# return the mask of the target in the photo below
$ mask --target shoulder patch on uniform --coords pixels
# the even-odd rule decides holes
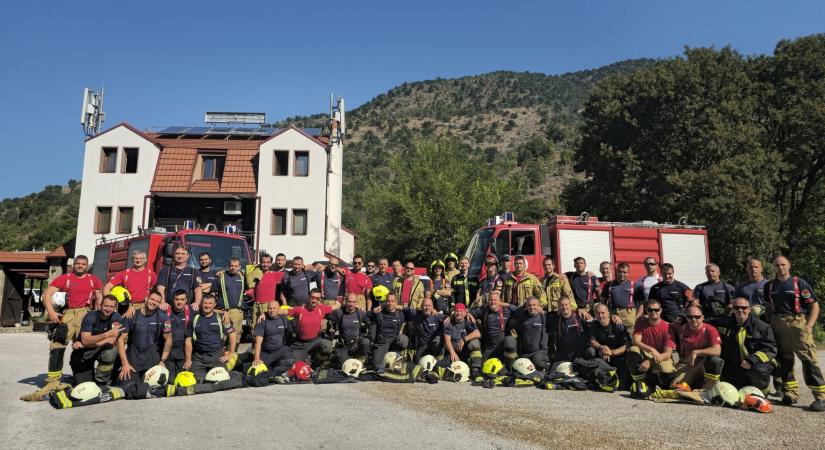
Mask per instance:
[[[803,289],[801,292],[801,297],[806,299],[811,298],[812,294],[810,290],[806,289]]]

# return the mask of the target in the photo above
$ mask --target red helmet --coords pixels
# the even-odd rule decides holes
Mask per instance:
[[[287,376],[297,381],[309,381],[312,374],[312,370],[310,366],[304,361],[296,361],[292,366],[287,372]]]

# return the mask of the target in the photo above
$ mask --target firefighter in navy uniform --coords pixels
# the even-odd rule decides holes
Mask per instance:
[[[819,307],[816,296],[806,281],[790,274],[791,263],[786,257],[779,256],[774,259],[774,270],[777,277],[765,284],[764,291],[771,325],[779,347],[779,362],[785,391],[782,403],[788,405],[798,403],[799,384],[795,379],[794,370],[795,356],[800,359],[806,385],[811,389],[815,400],[810,406],[811,410],[820,412],[825,410],[825,380],[818,364],[816,347],[813,340],[812,329],[819,315]]]
[[[674,274],[674,266],[668,263],[661,264],[661,273],[663,280],[652,286],[647,299],[654,299],[661,302],[662,310],[662,319],[670,323],[674,322],[678,316],[685,317],[687,308],[690,305],[693,293],[687,285],[675,279]]]
[[[577,358],[584,356],[587,349],[590,345],[590,339],[587,321],[572,308],[570,299],[563,297],[559,301],[559,310],[550,314],[548,322],[549,336],[551,341],[549,346],[552,354],[552,362],[573,361]]]
[[[228,314],[233,329],[236,335],[235,342],[239,345],[243,331],[243,297],[246,290],[245,277],[241,270],[241,263],[239,258],[232,257],[229,261],[229,268],[218,279],[219,298],[215,310],[222,315]]]
[[[328,334],[330,338],[334,338],[334,353],[337,360],[337,365],[340,366],[349,359],[354,358],[362,362],[366,361],[369,353],[371,342],[365,331],[367,327],[365,312],[357,308],[358,294],[350,293],[346,297],[343,307],[332,311],[326,316],[329,329]]]
[[[772,374],[775,370],[777,349],[773,331],[768,324],[760,320],[752,313],[751,304],[746,298],[738,297],[732,301],[733,311],[733,316],[724,316],[714,319],[710,323],[726,329],[722,336],[722,357],[724,364],[720,380],[728,382],[739,388],[746,386],[753,386],[765,392],[768,388]]]
[[[494,254],[488,254],[485,259],[485,276],[483,280],[480,280],[479,289],[476,299],[472,306],[473,307],[486,305],[489,299],[489,293],[495,290],[500,292],[503,288],[503,284],[498,274],[498,261]]]
[[[599,282],[596,276],[591,272],[586,270],[586,260],[582,257],[576,257],[574,260],[575,271],[565,273],[567,277],[574,295],[575,304],[579,315],[587,321],[591,320],[590,311],[593,303],[596,299],[595,294],[599,286]]]
[[[381,374],[384,370],[384,358],[389,350],[405,352],[409,346],[409,338],[401,332],[406,319],[404,312],[398,305],[398,299],[395,293],[391,292],[386,294],[385,300],[381,305],[380,312],[370,311],[368,315],[370,337],[373,345],[373,367]]]
[[[712,263],[706,266],[705,270],[708,281],[701,283],[695,287],[693,292],[694,298],[694,305],[700,307],[703,313],[706,318],[715,318],[719,316],[728,315],[730,312],[730,303],[735,295],[735,289],[732,285],[720,279],[720,270],[718,265]]]
[[[423,355],[431,355],[439,359],[444,352],[443,327],[444,315],[437,311],[431,298],[425,297],[422,302],[422,308],[418,310],[411,308],[404,308],[405,317],[408,323],[412,325],[413,332],[412,340],[414,344],[412,348],[414,351],[414,362],[417,363]]]
[[[286,339],[291,329],[287,316],[280,314],[279,304],[273,300],[267,304],[268,309],[264,320],[257,322],[254,329],[254,345],[252,367],[257,367],[261,364],[265,364],[268,370],[283,374],[294,362],[291,351]]]
[[[509,347],[504,344],[509,343],[506,338],[509,333],[508,323],[511,313],[517,309],[514,305],[501,305],[500,291],[491,291],[487,305],[481,308],[472,308],[470,312],[478,322],[478,327],[481,331],[482,343],[482,362],[494,357],[504,359],[508,364],[517,358],[515,344]]]
[[[764,318],[765,307],[764,290],[764,286],[768,281],[763,276],[763,269],[761,260],[753,258],[748,261],[746,271],[749,279],[736,287],[735,297],[743,297],[749,300],[751,305],[751,313],[760,318]]]
[[[634,326],[636,321],[643,313],[644,292],[640,285],[629,279],[629,273],[630,269],[628,263],[619,263],[616,267],[616,279],[608,283],[601,292],[602,299],[609,308],[612,314],[618,316],[624,325],[628,333],[632,334]]]
[[[462,257],[460,263],[460,269],[458,273],[451,278],[450,282],[450,286],[452,290],[452,297],[451,306],[459,303],[464,304],[468,307],[473,304],[477,296],[479,288],[479,281],[477,277],[469,275],[469,261],[466,257]]]
[[[505,339],[515,341],[518,358],[529,358],[538,371],[545,371],[549,365],[547,313],[543,311],[539,299],[533,295],[526,299],[525,306],[513,312],[509,320],[509,328],[517,333],[517,336],[509,336]],[[512,348],[512,343],[507,343],[507,347]]]
[[[116,344],[123,329],[121,322],[122,318],[116,311],[117,299],[111,295],[106,295],[101,302],[101,309],[91,311],[84,316],[80,330],[79,339],[73,346],[73,351],[70,358],[70,363],[74,376],[74,385],[89,381],[94,381],[100,385],[105,385],[110,381],[114,363],[117,357],[117,349]]]
[[[125,318],[123,322],[124,331],[118,342],[117,349],[121,363],[119,378],[122,381],[128,380],[132,383],[141,382],[147,370],[159,364],[165,365],[171,351],[172,344],[171,329],[171,322],[165,311],[160,310],[158,306],[165,296],[157,290],[152,290],[141,307],[131,318]]]
[[[197,314],[189,321],[185,334],[184,351],[185,357],[182,369],[193,372],[199,382],[203,380],[205,373],[215,367],[226,367],[226,363],[236,358],[235,349],[236,344],[234,331],[227,317],[222,317],[215,312],[216,299],[212,293],[203,295],[201,303],[201,312]],[[228,335],[229,342],[228,350],[223,344]]]
[[[482,364],[482,359],[481,346],[479,341],[481,334],[476,325],[476,324],[467,319],[468,313],[465,304],[457,304],[451,316],[444,321],[443,330],[443,338],[447,351],[444,358],[439,362],[439,366],[446,367],[457,361],[462,361],[469,364],[473,372],[476,373],[480,371]]]
[[[169,379],[174,380],[177,374],[183,370],[183,364],[185,360],[184,348],[186,328],[196,313],[189,301],[185,290],[178,290],[173,295],[173,302],[168,311],[171,325],[172,347],[170,351],[168,359],[165,365],[169,372]]]

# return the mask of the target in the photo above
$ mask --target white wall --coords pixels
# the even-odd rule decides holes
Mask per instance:
[[[137,226],[141,224],[144,212],[144,196],[149,194],[160,150],[152,143],[124,126],[119,126],[86,142],[85,146],[81,195],[80,200],[75,255],[84,254],[93,258],[95,240],[101,236],[93,234],[97,207],[102,206],[112,207],[112,220],[109,234],[104,236],[108,239],[117,237],[118,206],[133,207],[132,233],[136,232]],[[118,158],[115,173],[99,173],[102,147],[118,147]],[[122,162],[125,157],[123,147],[139,148],[137,173],[131,174],[121,173]]]
[[[261,144],[259,158],[258,191],[261,198],[261,217],[259,221],[259,248],[271,254],[284,253],[287,257],[302,256],[306,262],[324,259],[325,200],[326,186],[326,151],[323,146],[294,129],[290,129]],[[274,150],[289,150],[289,176],[273,176],[273,169]],[[271,235],[272,209],[287,209],[287,227],[285,235]],[[293,235],[292,222],[292,213],[294,209],[306,209],[308,214],[306,235]],[[299,177],[294,176],[295,151],[309,151],[309,177]]]

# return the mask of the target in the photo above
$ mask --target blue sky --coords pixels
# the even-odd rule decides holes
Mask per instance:
[[[141,129],[175,125],[202,125],[203,112],[217,110],[266,112],[269,121],[327,110],[330,91],[344,96],[350,109],[405,81],[455,77],[499,70],[527,71],[554,74],[595,67],[630,58],[680,55],[685,46],[731,46],[746,55],[771,53],[777,41],[825,31],[825,2],[619,1],[538,2],[466,1],[371,2],[355,1],[336,2],[170,1],[3,2],[0,8],[0,156],[0,198],[19,196],[81,177],[83,137],[79,119],[83,87],[106,87],[104,129],[125,120]]]

